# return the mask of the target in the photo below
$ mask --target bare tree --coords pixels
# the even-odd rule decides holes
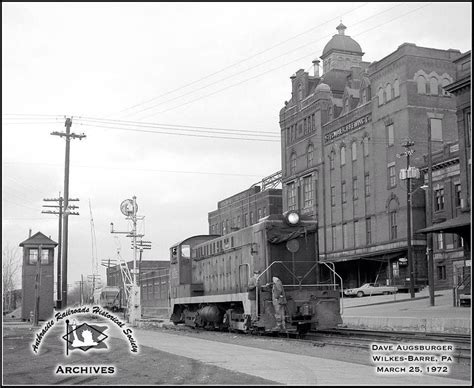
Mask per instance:
[[[12,307],[12,294],[18,283],[18,277],[21,267],[21,262],[18,247],[10,247],[8,243],[2,247],[2,285],[3,303],[3,307],[4,311],[11,311]]]

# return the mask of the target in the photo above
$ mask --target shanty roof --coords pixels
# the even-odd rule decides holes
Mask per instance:
[[[27,246],[37,246],[41,245],[46,246],[54,246],[54,247],[58,245],[58,243],[57,243],[40,232],[37,232],[37,233],[33,235],[26,240],[20,243],[19,245],[20,247]]]

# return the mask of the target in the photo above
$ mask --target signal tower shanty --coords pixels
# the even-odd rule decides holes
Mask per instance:
[[[128,292],[127,304],[129,320],[132,326],[136,326],[137,320],[141,318],[140,291],[137,281],[137,254],[139,247],[137,243],[137,237],[142,238],[145,234],[137,234],[137,220],[144,220],[144,216],[138,216],[137,214],[138,208],[135,195],[131,199],[127,199],[122,202],[120,206],[120,210],[126,217],[126,219],[132,221],[132,231],[115,231],[113,222],[111,225],[111,233],[120,234],[124,234],[128,237],[132,237],[132,246],[134,251],[133,258],[134,256],[133,263],[132,282],[130,286],[124,284],[125,288],[130,287],[130,292]]]

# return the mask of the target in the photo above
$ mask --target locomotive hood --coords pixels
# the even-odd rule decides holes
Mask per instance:
[[[267,234],[267,241],[274,244],[285,242],[292,239],[295,239],[302,236],[306,237],[308,234],[316,232],[317,228],[317,224],[311,224],[303,226],[293,227],[282,227],[280,223],[280,225],[269,225],[266,230]]]

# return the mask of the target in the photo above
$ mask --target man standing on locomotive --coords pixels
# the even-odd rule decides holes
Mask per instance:
[[[277,324],[274,329],[279,329],[286,330],[285,315],[285,309],[287,302],[282,282],[278,277],[273,277],[272,298],[273,306],[274,306],[276,322]]]

